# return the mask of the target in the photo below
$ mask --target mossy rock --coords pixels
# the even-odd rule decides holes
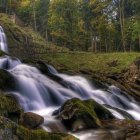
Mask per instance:
[[[25,127],[32,129],[34,129],[38,127],[42,124],[43,124],[44,120],[45,119],[41,116],[35,113],[31,112],[25,112],[27,113],[23,113],[21,116],[20,120],[20,124],[24,126]]]
[[[102,125],[100,119],[104,120],[109,119],[114,119],[114,116],[105,108],[99,104],[95,101],[91,99],[89,100],[81,101],[80,99],[74,98],[65,102],[63,106],[61,107],[60,112],[57,117],[58,119],[62,120],[62,121],[67,127],[69,129],[73,131],[80,130],[80,129],[93,128],[97,128],[101,127],[102,129]]]
[[[7,71],[3,69],[0,69],[0,89],[3,90],[8,91],[6,90],[11,90],[12,88],[12,90],[16,89],[16,83],[13,76]]]
[[[23,111],[20,107],[19,105],[13,97],[7,96],[2,93],[0,93],[0,115],[3,116],[7,117],[16,122],[18,122],[19,119],[21,114],[23,113]]]
[[[49,133],[41,129],[35,130],[30,130],[19,125],[4,117],[0,116],[0,139],[3,140],[79,140],[73,136],[68,134],[54,133]]]

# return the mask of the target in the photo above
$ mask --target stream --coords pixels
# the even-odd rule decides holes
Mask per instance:
[[[105,107],[118,119],[125,119],[125,115],[116,109],[119,109],[128,113],[132,118],[136,120],[140,120],[140,107],[138,103],[129,95],[113,85],[106,85],[106,88],[104,89],[96,87],[96,84],[94,84],[94,80],[92,83],[80,75],[72,76],[66,74],[60,73],[52,66],[46,64],[50,74],[55,76],[61,79],[61,81],[52,79],[49,75],[44,75],[40,70],[35,67],[24,64],[17,58],[13,58],[8,56],[4,56],[0,58],[0,69],[3,69],[10,73],[13,76],[16,83],[16,90],[7,91],[9,95],[10,94],[17,98],[20,104],[25,112],[34,112],[44,117],[44,123],[42,126],[43,129],[50,132],[62,132],[71,133],[76,136],[82,140],[94,140],[92,139],[98,140],[100,136],[105,136],[105,134],[109,132],[104,132],[104,130],[88,130],[74,133],[68,132],[64,125],[52,115],[54,111],[60,108],[68,99],[77,98],[82,99],[80,100],[92,99]],[[0,49],[3,51],[8,52],[6,41],[6,37],[1,26],[0,29]]]

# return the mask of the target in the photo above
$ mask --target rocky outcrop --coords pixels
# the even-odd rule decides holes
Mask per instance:
[[[90,100],[81,101],[80,99],[74,98],[73,99],[66,101],[62,107],[61,107],[57,116],[58,119],[62,120],[62,121],[69,130],[75,131],[83,129],[92,128],[97,128],[102,127],[101,119],[105,120],[108,119],[112,119],[114,118],[112,114],[106,109],[102,106],[93,100],[90,99]]]
[[[41,116],[37,114],[31,112],[27,112],[23,114],[22,113],[20,120],[20,124],[24,126],[25,127],[32,129],[38,128],[42,123],[43,125],[44,120],[45,119]]]

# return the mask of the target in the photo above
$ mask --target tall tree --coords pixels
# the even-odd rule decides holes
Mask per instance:
[[[47,42],[48,40],[48,35],[49,37],[48,32],[49,32],[48,25],[48,17],[49,19],[48,15],[49,17],[48,13],[49,9],[50,0],[40,0],[38,4],[37,11],[37,18],[38,30],[41,34],[46,40]]]
[[[65,46],[70,47],[68,48],[73,49],[73,45],[74,39],[76,33],[77,21],[77,0],[70,0],[72,1],[66,0],[53,0],[50,5],[49,12],[49,25],[51,32],[52,40],[58,43],[59,44],[63,44]]]

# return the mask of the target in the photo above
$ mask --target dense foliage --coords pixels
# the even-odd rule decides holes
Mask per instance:
[[[35,31],[38,31],[47,41],[51,41],[56,44],[62,46],[70,48],[72,50],[81,50],[99,52],[124,51],[140,51],[140,0],[0,0],[0,11],[9,14],[16,14],[20,19],[24,21],[25,25],[29,25],[33,27]]]

